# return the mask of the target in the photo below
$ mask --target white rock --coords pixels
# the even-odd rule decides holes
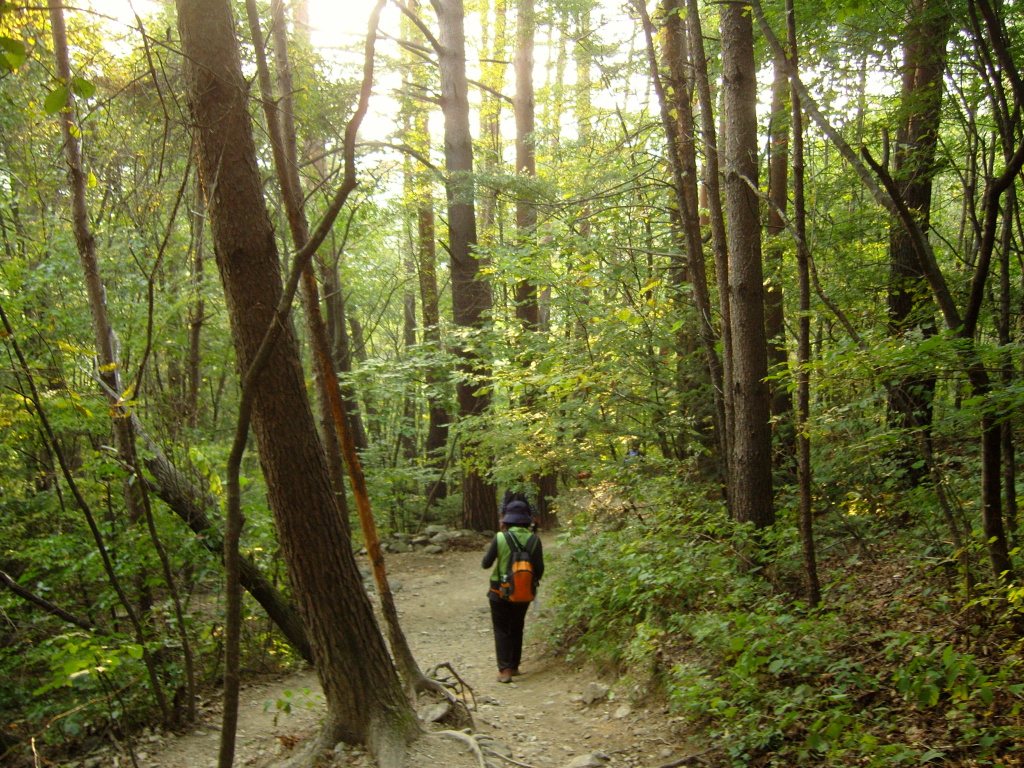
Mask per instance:
[[[564,766],[564,768],[603,768],[610,758],[600,753],[594,752],[578,756]]]
[[[585,704],[590,705],[597,701],[606,698],[610,690],[609,686],[595,682],[590,682],[584,689],[581,695],[581,699]]]

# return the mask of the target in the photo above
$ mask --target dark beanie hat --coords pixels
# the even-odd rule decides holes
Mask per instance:
[[[510,526],[528,527],[532,524],[532,520],[529,508],[527,504],[521,501],[514,501],[506,505],[502,516],[500,522]]]

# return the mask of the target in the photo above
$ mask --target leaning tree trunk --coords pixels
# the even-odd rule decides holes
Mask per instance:
[[[274,234],[265,206],[247,102],[248,86],[242,72],[231,6],[228,1],[178,0],[178,23],[184,57],[184,69],[200,157],[200,169],[210,193],[210,219],[217,264],[221,276],[240,369],[247,373],[269,329],[280,322],[279,335],[253,391],[252,423],[270,504],[295,595],[304,618],[328,708],[319,744],[326,746],[337,742],[366,743],[384,763],[400,763],[406,741],[417,733],[416,722],[377,626],[338,510],[307,395],[295,331],[286,317],[277,316],[283,291]]]
[[[345,412],[345,404],[332,366],[329,339],[320,314],[317,290],[311,267],[307,265],[303,273],[304,305],[310,344],[313,348],[318,390],[325,414],[323,431],[338,444],[338,463],[346,467],[380,599],[393,657],[408,688],[412,691],[423,684],[424,676],[417,665],[401,628],[389,583],[361,463]],[[297,145],[292,110],[290,66],[287,53],[286,22],[282,0],[273,0],[276,58],[283,95],[280,100],[281,112],[276,111],[271,104],[277,103],[262,47],[261,34],[255,0],[247,0],[250,24],[257,53],[257,63],[268,130],[273,145],[275,163],[296,250],[305,248],[309,240],[308,227],[299,186]]]

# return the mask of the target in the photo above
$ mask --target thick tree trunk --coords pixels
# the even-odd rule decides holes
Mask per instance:
[[[517,0],[516,51],[514,62],[515,94],[513,101],[516,130],[515,144],[516,154],[516,173],[532,179],[536,177],[534,66],[534,37],[536,29],[534,0]],[[541,334],[540,309],[536,282],[528,277],[517,282],[514,292],[515,314],[524,335]],[[538,212],[536,203],[531,197],[520,193],[516,207],[516,225],[518,241],[527,254],[527,264],[532,263],[537,236]],[[556,494],[557,478],[550,470],[532,478],[537,490],[539,524],[546,528],[556,527],[558,522],[550,507],[549,499]],[[534,408],[536,397],[532,391],[524,396],[524,406]],[[520,362],[527,367],[531,364],[530,356],[523,355]],[[533,344],[527,341],[526,350]]]
[[[503,174],[503,142],[501,132],[503,100],[500,94],[504,93],[508,63],[507,18],[507,0],[493,0],[493,28],[490,23],[492,16],[486,2],[481,12],[481,79],[485,89],[481,91],[480,126],[480,166],[484,174]],[[497,187],[493,185],[483,185],[480,192],[479,228],[481,237],[485,243],[495,232],[499,215]]]
[[[332,744],[338,740],[367,744],[380,756],[395,759],[418,729],[378,628],[340,517],[306,392],[295,333],[287,319],[275,316],[283,292],[274,236],[263,198],[247,104],[247,86],[242,71],[229,1],[178,0],[178,22],[185,62],[185,75],[201,157],[200,168],[210,193],[210,221],[240,368],[247,372],[270,326],[284,323],[254,392],[252,423],[271,507],[294,591],[304,618],[327,704],[322,744]]]
[[[436,5],[439,25],[439,63],[444,123],[448,210],[450,266],[454,322],[460,327],[473,329],[482,327],[491,308],[490,282],[479,277],[479,263],[473,251],[477,240],[474,200],[472,140],[470,130],[465,54],[463,0],[438,0]],[[497,526],[496,489],[485,478],[474,451],[473,440],[468,438],[462,443],[466,459],[463,477],[462,521],[465,528],[481,531],[494,530]],[[480,380],[486,376],[475,353],[462,349],[460,367],[464,375],[456,385],[460,417],[464,419],[480,415],[487,410],[491,400]]]
[[[729,255],[729,292],[732,328],[733,377],[732,381],[735,425],[730,469],[732,512],[737,521],[753,523],[759,529],[774,523],[770,421],[770,395],[766,381],[767,369],[759,207],[756,193],[757,167],[756,75],[751,14],[743,2],[730,1],[720,5],[725,133],[726,197]]]
[[[910,16],[905,32],[902,86],[902,119],[897,135],[893,174],[899,193],[926,236],[929,228],[932,179],[936,171],[935,157],[941,116],[941,106],[950,16],[946,3],[933,0],[913,0],[908,12]],[[897,219],[890,226],[890,258],[889,322],[891,334],[903,335],[917,328],[928,337],[935,333],[927,282],[919,265],[912,236]],[[925,440],[930,440],[933,395],[936,383],[935,375],[907,376],[889,390],[889,421],[894,428],[922,432]],[[916,440],[911,439],[899,451],[898,460],[911,481],[916,485],[927,476],[926,470],[918,467]]]

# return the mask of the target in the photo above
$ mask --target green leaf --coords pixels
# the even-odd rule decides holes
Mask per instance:
[[[96,86],[90,81],[80,77],[73,77],[71,83],[72,90],[77,96],[83,99],[88,99],[92,97],[96,90]]]
[[[932,749],[928,751],[921,755],[920,762],[923,764],[939,758],[943,758],[945,755],[945,753],[939,750]]]
[[[66,106],[68,97],[69,90],[67,86],[62,85],[50,92],[47,96],[44,103],[44,109],[47,114],[54,114],[60,111]]]
[[[0,36],[0,47],[3,51],[3,55],[0,58],[0,68],[8,69],[12,71],[23,65],[27,59],[27,50],[23,42],[4,36]]]
[[[143,647],[138,644],[130,644],[125,646],[125,649],[130,657],[137,660],[142,658],[143,654]]]
[[[938,703],[940,692],[939,688],[933,684],[925,684],[920,687],[918,694],[918,700],[921,705],[928,707],[933,706]]]

